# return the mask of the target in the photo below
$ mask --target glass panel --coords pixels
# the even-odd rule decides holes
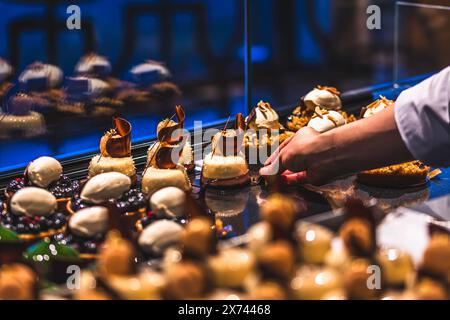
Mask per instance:
[[[244,97],[243,37],[243,3],[239,0],[220,1],[210,0],[159,1],[93,0],[78,1],[81,12],[81,30],[66,30],[67,1],[0,1],[2,16],[0,23],[0,57],[8,60],[16,72],[8,81],[14,86],[3,99],[0,127],[2,132],[0,142],[0,171],[22,166],[37,156],[46,155],[64,158],[89,152],[97,152],[100,136],[111,127],[113,115],[123,116],[133,124],[133,143],[155,137],[157,123],[163,118],[173,116],[175,104],[181,104],[187,113],[186,128],[192,127],[195,120],[202,120],[204,124],[222,120],[242,110],[245,114]],[[18,83],[18,76],[35,60],[58,66],[64,74],[62,86],[50,92],[46,81],[28,84],[40,87],[40,94],[49,94],[52,99],[51,107],[34,104],[32,117],[26,118],[17,107],[11,106],[10,97],[25,89]],[[81,56],[92,51],[107,58],[112,68],[109,76],[97,68],[95,76],[104,82],[96,82],[70,78],[76,75],[74,69]],[[162,62],[163,67],[157,68],[155,64],[145,65],[133,75],[130,69],[149,60]],[[142,68],[162,69],[167,68],[172,76],[166,79],[164,72],[144,73]],[[28,125],[14,127],[10,122],[23,119]],[[43,116],[45,125],[40,121]]]
[[[396,23],[394,58],[394,81],[397,85],[400,80],[436,72],[450,65],[450,48],[449,44],[450,40],[450,6],[444,6],[449,1],[434,1],[435,5],[423,4],[398,1],[396,4]]]

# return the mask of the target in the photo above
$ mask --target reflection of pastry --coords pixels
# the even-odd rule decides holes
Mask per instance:
[[[178,87],[174,83],[167,81],[171,75],[168,69],[161,63],[153,61],[147,61],[133,67],[130,72],[132,76],[133,86],[123,88],[118,95],[118,98],[128,104],[144,107],[149,107],[152,102],[172,98],[177,96],[181,93]]]
[[[249,170],[245,157],[241,150],[245,126],[242,114],[238,114],[236,118],[235,130],[223,130],[215,135],[212,140],[212,151],[206,155],[203,161],[202,175],[201,179],[204,186],[207,187],[228,188],[244,186],[248,185],[250,181]]]
[[[357,181],[363,184],[380,187],[387,187],[400,188],[423,185],[426,184],[427,178],[430,168],[419,161],[410,162],[384,167],[382,168],[364,171],[357,174]]]
[[[181,106],[177,106],[176,109],[177,122],[170,119],[166,119],[159,123],[157,130],[157,134],[159,142],[154,144],[148,152],[151,157],[147,161],[147,165],[142,178],[142,190],[150,196],[157,191],[166,187],[176,187],[186,192],[190,192],[192,188],[184,166],[180,165],[180,157],[186,144],[186,137],[184,130],[185,113]]]
[[[1,223],[6,228],[15,231],[21,239],[28,241],[32,241],[36,239],[45,238],[58,232],[65,227],[67,219],[65,214],[57,211],[57,200],[52,194],[44,189],[35,187],[25,187],[15,193],[11,198],[10,202],[5,211],[1,216]]]
[[[136,176],[136,172],[134,162],[131,156],[131,124],[123,118],[115,118],[114,121],[115,128],[108,131],[105,134],[102,138],[100,144],[100,148],[101,154],[94,157],[91,161],[89,167],[89,177],[92,177],[98,174],[108,172],[120,172],[135,180]]]
[[[119,172],[109,172],[96,175],[88,180],[81,189],[80,193],[75,195],[68,203],[67,206],[68,211],[72,213],[79,210],[101,204],[110,200],[114,200],[119,211],[123,214],[130,217],[138,219],[146,212],[147,204],[147,198],[139,189],[131,188],[132,184],[131,178]]]
[[[264,160],[283,142],[294,134],[294,132],[286,131],[279,121],[279,117],[275,110],[271,108],[270,104],[260,101],[257,106],[252,111],[250,115],[245,119],[247,128],[244,138],[244,143],[247,158],[250,164],[257,164],[259,160]]]
[[[247,205],[249,197],[250,189],[246,189],[233,192],[235,191],[231,190],[225,194],[219,193],[215,190],[206,190],[205,195],[205,202],[208,208],[218,216],[223,217],[229,217],[238,215],[244,211]]]
[[[344,119],[347,124],[356,120],[356,119],[353,115],[349,115],[344,111],[342,109],[342,103],[340,97],[340,93],[336,88],[331,87],[318,86],[301,99],[301,105],[294,110],[288,118],[287,125],[288,129],[294,131],[294,132],[307,125],[315,113],[315,109],[318,107],[328,111],[332,110],[340,114]]]
[[[21,93],[10,98],[8,104],[8,113],[4,113],[0,108],[0,138],[6,138],[8,139],[16,137],[32,137],[41,135],[46,132],[46,127],[44,118],[42,114],[33,110],[36,100],[27,94]]]

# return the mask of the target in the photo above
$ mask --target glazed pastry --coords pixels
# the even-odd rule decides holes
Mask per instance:
[[[294,270],[295,264],[295,257],[294,250],[292,246],[289,242],[282,240],[278,240],[265,247],[265,249],[259,254],[258,259],[258,264],[261,271],[265,278],[280,280],[285,281],[289,279],[292,275]]]
[[[118,276],[123,276],[132,275],[135,271],[134,263],[133,259],[137,256],[136,255],[133,245],[125,239],[121,237],[120,233],[116,231],[110,231],[108,234],[104,243],[98,254],[97,265],[98,270],[102,277],[107,278]]]
[[[333,111],[340,114],[347,124],[354,121],[357,119],[353,115],[349,115],[344,111],[342,109],[342,103],[340,99],[340,93],[336,88],[323,86],[318,86],[306,95],[307,96],[302,97],[300,106],[296,108],[288,118],[287,125],[288,129],[295,132],[308,124],[314,115],[317,107],[318,107],[327,111]]]
[[[375,288],[369,288],[368,284],[370,279],[368,278],[372,276],[369,268],[372,264],[371,262],[365,259],[357,259],[352,261],[349,267],[346,271],[343,278],[344,286],[347,295],[349,299],[364,300],[372,300],[377,298],[380,294],[381,288],[373,287]]]
[[[80,76],[76,77],[67,78],[67,84],[63,99],[60,100],[57,106],[57,110],[62,113],[67,113],[73,115],[77,115],[93,117],[99,116],[102,117],[113,116],[117,114],[119,109],[123,106],[123,102],[115,98],[114,97],[114,89],[111,84],[102,79],[85,76]]]
[[[298,245],[299,255],[302,262],[313,264],[322,264],[325,262],[325,258],[327,254],[331,248],[331,242],[333,237],[333,233],[324,227],[319,225],[311,224],[312,223],[299,222],[296,226],[295,234]]]
[[[136,220],[142,217],[146,213],[147,207],[147,197],[138,189],[131,188],[132,184],[131,179],[127,176],[118,172],[109,172],[96,175],[88,180],[81,189],[79,194],[77,194],[67,203],[67,210],[71,213],[86,208],[107,202],[107,201],[114,200],[119,211],[124,215]]]
[[[89,166],[89,177],[92,177],[98,174],[108,172],[119,172],[125,174],[133,180],[136,180],[136,171],[134,162],[131,153],[131,130],[132,128],[130,123],[124,119],[120,118],[114,118],[114,124],[115,128],[107,131],[101,139],[100,144],[100,154],[93,157]]]
[[[263,163],[267,157],[273,153],[279,145],[295,134],[292,132],[286,131],[279,121],[279,117],[275,110],[271,108],[270,104],[260,101],[257,106],[253,109],[251,113],[245,120],[247,130],[244,137],[244,144],[246,151],[246,155],[247,159],[250,164],[256,164]]]
[[[161,63],[150,60],[135,66],[130,71],[133,82],[132,86],[124,88],[118,95],[119,99],[125,101],[125,103],[141,107],[147,107],[154,102],[179,96],[181,93],[178,87],[173,83],[168,81],[171,75],[168,69]]]
[[[0,268],[0,300],[29,300],[36,299],[38,277],[29,267],[22,264],[8,264],[10,265],[5,265]]]
[[[176,115],[179,122],[176,122],[170,119],[163,120],[158,124],[157,131],[158,142],[156,142],[149,147],[147,154],[147,166],[158,167],[157,161],[158,161],[157,157],[164,156],[164,148],[168,149],[172,148],[177,153],[173,155],[178,159],[177,164],[185,167],[185,169],[189,171],[195,168],[192,148],[183,131],[184,129],[185,113],[181,106],[176,106]],[[180,148],[182,151],[178,154]]]
[[[179,122],[167,119],[159,123],[157,130],[158,139],[159,141],[152,146],[149,151],[150,156],[147,161],[147,166],[144,172],[142,180],[142,189],[146,194],[150,196],[157,191],[166,187],[176,187],[186,192],[190,192],[192,187],[186,172],[186,168],[180,164],[180,156],[185,145],[186,137],[183,130],[184,126],[185,116],[184,112],[181,106],[176,106],[176,115]]]
[[[27,186],[32,186],[45,189],[52,193],[57,199],[58,204],[63,209],[72,196],[79,191],[80,184],[77,180],[72,181],[69,177],[63,174],[63,168],[59,161],[51,157],[44,156],[36,159],[29,163],[25,171],[23,178],[17,178],[11,181],[7,186],[5,190],[6,199],[12,198],[13,194]]]
[[[255,259],[249,251],[238,248],[231,248],[220,251],[217,255],[209,256],[207,263],[214,284],[219,287],[238,288],[241,286],[245,279],[252,271],[255,265]]]
[[[202,185],[206,187],[229,188],[246,186],[250,183],[249,169],[244,154],[241,152],[245,126],[242,114],[237,114],[235,125],[236,130],[223,130],[215,135],[212,140],[212,151],[206,155],[203,161],[202,175],[201,177]]]
[[[162,256],[165,250],[166,250],[170,247],[179,245],[180,243],[183,231],[183,227],[179,224],[173,221],[169,220],[159,220],[152,223],[143,230],[139,236],[138,241],[139,246],[144,253],[148,255],[155,256]]]
[[[419,283],[415,286],[414,291],[417,299],[422,300],[449,300],[449,294],[445,284],[439,282],[431,278],[424,278],[419,281]]]
[[[290,283],[290,288],[294,297],[300,300],[313,300],[326,299],[328,294],[335,292],[342,286],[340,275],[334,270],[330,268],[310,265],[304,265],[297,269],[295,275]]]
[[[20,93],[11,97],[8,102],[8,111],[7,113],[0,108],[0,138],[29,137],[33,137],[41,135],[46,132],[46,127],[45,120],[42,114],[33,110],[37,104],[36,104],[39,99],[34,98],[29,95],[22,93]]]
[[[450,234],[437,232],[432,235],[427,247],[423,255],[422,261],[420,267],[421,271],[438,278],[450,279]]]
[[[381,270],[383,277],[383,282],[385,286],[394,287],[405,287],[412,274],[414,273],[414,267],[412,259],[410,255],[405,252],[399,250],[395,248],[384,248],[378,252],[377,257],[377,261],[379,262]]]
[[[215,235],[210,222],[207,218],[194,218],[188,223],[181,236],[181,242],[183,246],[183,250],[184,256],[196,257],[197,258],[203,258],[214,251],[215,245]]]
[[[249,292],[249,300],[287,300],[288,296],[285,289],[282,286],[275,282],[266,281],[259,284]]]
[[[163,289],[163,294],[165,298],[173,300],[192,299],[199,299],[205,294],[207,286],[206,274],[202,267],[198,263],[184,261],[186,262],[181,262],[168,269],[165,275],[166,281],[165,285]]]
[[[65,227],[67,219],[65,214],[57,211],[57,200],[52,194],[44,189],[35,187],[25,187],[15,193],[11,198],[6,210],[1,215],[1,223],[6,228],[14,231],[18,234],[20,238],[26,241],[31,241],[49,236],[57,233]]]
[[[280,231],[284,233],[288,232],[293,226],[293,224],[299,212],[299,208],[293,199],[287,196],[277,193],[270,196],[267,200],[260,208],[260,214],[262,219],[270,224],[275,231]]]
[[[257,256],[261,253],[270,242],[273,238],[273,233],[271,225],[267,221],[263,221],[255,224],[251,226],[247,232],[248,244],[248,249],[252,252]]]
[[[157,300],[161,299],[161,291],[163,290],[165,283],[164,277],[159,273],[149,270],[145,270],[134,275],[122,276],[114,276],[108,278],[108,287],[116,293],[121,299],[134,300]]]

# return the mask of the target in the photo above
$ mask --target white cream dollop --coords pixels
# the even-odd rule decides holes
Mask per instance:
[[[372,116],[384,110],[394,104],[394,101],[389,100],[382,96],[380,99],[375,101],[369,105],[363,115],[363,118],[367,118]]]
[[[47,64],[36,63],[29,66],[20,74],[19,78],[19,82],[23,84],[27,83],[31,80],[46,79],[47,84],[49,88],[55,88],[59,86],[62,82],[63,74],[62,70],[58,67],[53,65]]]
[[[270,129],[275,130],[281,128],[279,121],[279,117],[276,111],[271,107],[269,103],[267,103],[260,101],[257,106],[254,110],[254,117],[248,124],[251,129]],[[249,118],[248,116],[245,121],[248,122]]]
[[[84,187],[81,192],[81,199],[90,203],[98,204],[111,199],[117,199],[121,197],[124,193],[130,189],[131,185],[131,179],[127,176],[121,173],[115,172],[110,172],[108,173],[103,173],[95,176],[87,181]]]
[[[4,60],[0,58],[0,83],[1,83],[11,76],[13,70],[10,64]]]
[[[171,246],[178,244],[180,242],[182,231],[183,233],[183,227],[177,223],[170,220],[158,220],[148,226],[144,229],[139,237],[138,242],[139,246],[146,252],[151,254],[160,255],[164,253],[165,249]]]
[[[149,61],[135,66],[130,71],[133,77],[136,81],[141,81],[142,79],[143,81],[142,76],[146,74],[155,74],[156,76],[155,78],[159,77],[160,78],[167,78],[171,76],[170,72],[165,66],[160,63],[154,62]]]
[[[12,196],[10,204],[11,209],[12,213],[17,215],[36,216],[46,216],[50,215],[54,213],[57,207],[57,202],[55,197],[51,193],[44,189],[36,187],[27,187],[18,191]]]
[[[46,189],[50,184],[59,180],[62,174],[63,169],[59,161],[51,157],[44,156],[38,158],[34,160],[28,165],[27,170],[27,175],[32,184]]]
[[[178,217],[184,215],[185,211],[186,195],[184,191],[176,187],[168,187],[160,190],[156,192],[151,196],[150,201],[151,208],[153,212],[160,216],[171,217]]]
[[[77,212],[70,218],[69,223],[69,227],[72,233],[79,236],[86,237],[92,237],[98,234],[105,233],[108,229],[108,211],[105,207],[97,206],[86,208]]]
[[[330,110],[326,113],[323,113],[321,117],[319,116],[313,118],[309,121],[308,126],[321,133],[328,131],[335,128],[346,124],[346,121],[342,115],[338,112]]]
[[[339,95],[333,93],[328,90],[318,87],[309,92],[303,99],[305,105],[309,110],[313,110],[318,107],[329,110],[337,110],[341,109],[342,105],[341,99],[340,99]]]

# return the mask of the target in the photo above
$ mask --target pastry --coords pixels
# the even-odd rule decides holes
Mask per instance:
[[[12,85],[10,81],[12,77],[14,72],[12,66],[6,61],[0,58],[0,103],[1,103],[4,97],[5,97]]]
[[[148,153],[149,155],[146,168],[144,171],[142,181],[142,189],[146,194],[150,196],[157,191],[163,188],[171,186],[176,187],[186,192],[190,192],[192,187],[185,168],[186,163],[182,163],[183,160],[180,156],[185,147],[186,137],[183,129],[184,125],[185,115],[181,106],[176,106],[176,115],[179,122],[176,122],[170,119],[166,119],[159,123],[157,130],[158,140],[150,149]]]
[[[5,210],[1,215],[1,222],[4,227],[17,233],[21,239],[32,242],[37,239],[41,239],[60,232],[66,226],[67,218],[65,214],[57,210],[57,200],[54,195],[44,189],[35,187],[25,187],[16,192],[11,198]]]
[[[206,187],[227,188],[240,187],[249,185],[250,181],[249,170],[245,157],[245,155],[241,152],[245,126],[242,114],[237,114],[235,125],[235,130],[225,129],[215,135],[212,140],[212,151],[206,155],[203,161],[202,175],[201,178],[202,185]]]
[[[136,253],[132,244],[127,240],[121,237],[120,233],[116,231],[110,231],[102,247],[99,251],[97,261],[97,268],[100,274],[104,278],[109,278],[119,276],[126,276],[134,274],[135,272],[134,258],[136,257]]]
[[[372,276],[369,268],[372,264],[371,262],[365,259],[357,259],[352,261],[349,267],[345,272],[343,279],[343,285],[347,295],[349,299],[364,300],[372,300],[378,298],[381,292],[381,288],[374,287],[374,288],[369,287],[370,279],[368,278]]]
[[[92,177],[98,174],[109,172],[118,172],[126,175],[135,181],[136,179],[136,171],[134,162],[131,153],[131,125],[127,120],[120,118],[114,118],[114,129],[107,131],[101,139],[100,144],[100,154],[93,157],[89,165],[89,177]]]
[[[443,279],[449,279],[446,281],[450,281],[450,234],[437,232],[431,235],[431,238],[423,255],[422,261],[420,265],[420,270],[425,273],[432,276]]]
[[[171,76],[169,70],[161,63],[149,60],[141,64],[134,66],[130,71],[133,83],[132,85],[124,88],[118,93],[118,98],[128,104],[140,107],[149,107],[156,102],[178,96],[181,94],[178,86],[168,80]]]
[[[180,106],[176,106],[176,115],[178,123],[171,119],[164,120],[159,123],[157,129],[157,133],[158,141],[149,147],[147,154],[147,166],[157,167],[157,157],[164,156],[164,148],[168,149],[172,148],[177,152],[173,156],[177,158],[177,164],[185,167],[185,169],[189,171],[193,170],[195,166],[192,148],[184,132],[184,128],[185,114],[183,108]],[[180,148],[182,152],[178,154]]]
[[[299,256],[302,262],[312,264],[323,264],[327,254],[331,248],[331,244],[333,237],[333,233],[323,226],[304,222],[300,222],[296,224],[295,235],[298,245]]]
[[[341,277],[336,271],[330,268],[311,265],[304,265],[297,269],[294,276],[290,282],[290,287],[293,297],[300,300],[315,300],[324,299],[332,292],[336,292],[342,285]]]
[[[43,156],[32,161],[28,164],[23,177],[16,178],[8,184],[5,190],[5,195],[7,199],[11,198],[17,191],[29,186],[37,187],[45,189],[52,193],[56,198],[60,209],[66,210],[65,209],[66,204],[79,190],[80,185],[78,180],[71,181],[69,177],[63,174],[63,168],[59,161],[51,157]]]
[[[242,284],[247,276],[251,273],[255,265],[255,259],[249,251],[238,248],[223,249],[216,255],[210,256],[207,261],[208,269],[211,273],[213,284],[219,287],[235,288],[239,288]]]
[[[419,161],[415,161],[392,165],[386,167],[363,171],[357,174],[357,181],[363,184],[383,188],[401,188],[421,186],[426,184],[430,168]],[[362,118],[368,118],[387,108],[394,108],[395,102],[387,99],[381,95],[380,99],[375,101],[368,106],[362,109],[361,114]]]
[[[333,111],[340,114],[346,123],[354,122],[357,118],[342,110],[342,103],[340,97],[340,93],[336,88],[323,86],[318,86],[305,96],[301,100],[300,106],[296,108],[288,118],[287,123],[288,129],[295,132],[308,124],[314,115],[317,107],[318,107],[327,111]]]
[[[261,100],[245,120],[247,129],[244,138],[244,143],[247,159],[250,164],[262,164],[276,149],[283,142],[290,137],[294,135],[294,133],[290,131],[286,131],[279,121],[279,117],[275,110],[271,108],[270,104],[262,101]]]
[[[37,291],[38,277],[32,269],[23,264],[8,264],[10,265],[5,265],[0,268],[0,300],[31,300],[37,298]]]
[[[42,114],[33,110],[35,108],[37,100],[29,95],[24,93],[20,93],[11,97],[8,102],[8,111],[7,113],[0,109],[0,138],[4,138],[9,139],[17,137],[33,137],[43,135],[46,131],[46,125],[44,117]]]
[[[165,250],[170,247],[179,245],[180,243],[183,231],[183,227],[179,224],[173,221],[164,219],[156,221],[145,227],[139,236],[138,241],[139,246],[144,253],[148,255],[155,256],[162,256]]]
[[[207,283],[206,274],[202,266],[197,263],[189,261],[181,262],[168,269],[165,275],[166,281],[163,290],[163,296],[168,299],[174,300],[189,299],[199,299],[206,293]]]
[[[247,232],[248,246],[249,250],[257,256],[258,256],[273,239],[273,233],[271,225],[267,221],[263,221],[255,224],[250,227]]]
[[[414,267],[412,259],[410,255],[398,249],[394,248],[383,248],[378,252],[377,256],[377,260],[379,263],[383,277],[384,286],[392,287],[397,288],[404,288],[414,272]]]
[[[277,193],[269,196],[269,197],[265,203],[261,205],[260,210],[260,214],[262,219],[270,224],[276,233],[285,234],[292,229],[294,222],[297,217],[299,213],[299,208],[296,203],[293,199],[287,196]]]
[[[79,194],[75,194],[73,198],[67,203],[67,210],[71,213],[86,208],[107,202],[113,199],[119,212],[133,220],[137,220],[143,216],[147,210],[147,198],[139,189],[131,188],[132,182],[128,176],[118,172],[108,172],[99,174],[89,179],[80,190]]]
[[[58,102],[63,96],[63,92],[61,88],[61,85],[63,81],[63,71],[58,67],[53,65],[40,63],[41,62],[35,62],[27,67],[19,76],[18,80],[22,91],[25,92],[35,99],[35,108],[39,111],[54,111]]]
[[[181,241],[183,248],[183,252],[184,256],[187,256],[199,258],[203,258],[215,251],[215,236],[214,231],[211,225],[211,221],[206,218],[194,218],[188,223],[182,233],[181,237]]]
[[[114,97],[114,89],[111,84],[102,79],[95,78],[87,76],[79,76],[75,77],[67,78],[67,84],[63,99],[60,100],[57,106],[57,110],[62,113],[73,115],[96,117],[110,117],[116,115],[123,106],[123,102],[115,98]]]
[[[326,132],[335,128],[346,124],[346,120],[339,112],[332,110],[320,109],[320,107],[315,107],[314,114],[311,119],[308,123],[308,127],[313,129],[320,133]]]
[[[266,246],[264,250],[258,255],[258,265],[265,278],[278,280],[283,281],[289,280],[294,271],[295,263],[295,255],[293,246],[289,242],[282,240],[278,240]]]

